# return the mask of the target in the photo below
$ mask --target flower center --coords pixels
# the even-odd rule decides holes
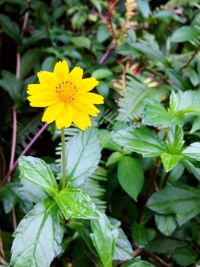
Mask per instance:
[[[73,82],[69,81],[62,81],[64,82],[59,82],[56,87],[56,92],[60,100],[62,100],[64,102],[69,103],[73,102],[76,96],[78,90],[76,86]]]

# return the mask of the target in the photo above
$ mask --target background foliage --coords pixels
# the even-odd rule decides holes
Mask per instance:
[[[199,0],[171,0],[167,1],[155,0],[92,0],[88,1],[74,0],[31,1],[17,0],[0,0],[0,62],[1,66],[0,79],[0,197],[0,262],[1,266],[69,266],[81,267],[98,266],[146,267],[155,266],[198,266],[200,251],[200,122],[200,5]],[[66,59],[71,67],[77,65],[83,67],[88,76],[92,75],[101,81],[96,90],[105,97],[105,104],[98,118],[93,121],[94,128],[81,133],[73,127],[65,131],[65,137],[68,142],[67,172],[75,189],[62,191],[56,198],[56,202],[64,217],[60,218],[60,214],[52,201],[57,189],[56,179],[60,179],[60,134],[52,124],[48,128],[40,122],[42,114],[40,110],[30,108],[26,100],[26,84],[36,82],[36,74],[40,69],[50,71],[59,59]],[[97,214],[91,199],[98,208],[98,219],[93,219]],[[26,154],[32,155],[28,157],[21,157],[17,166],[18,156]],[[78,206],[72,206],[70,200],[75,199]],[[77,215],[78,209],[82,209],[82,214]],[[81,220],[84,216],[92,220]],[[88,206],[82,205],[83,199]]]

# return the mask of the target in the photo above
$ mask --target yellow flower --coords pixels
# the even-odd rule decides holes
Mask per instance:
[[[55,66],[53,72],[41,71],[37,74],[40,84],[29,84],[27,93],[29,94],[28,99],[30,102],[30,106],[35,107],[46,107],[42,120],[43,122],[52,123],[54,120],[58,129],[70,127],[72,121],[79,129],[84,130],[91,125],[91,121],[89,115],[96,116],[100,112],[93,104],[103,104],[103,97],[97,94],[89,92],[100,83],[93,77],[83,79],[83,70],[79,67],[75,67],[70,73],[66,61],[59,61]]]

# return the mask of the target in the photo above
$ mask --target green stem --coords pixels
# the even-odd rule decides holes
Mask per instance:
[[[66,185],[66,152],[65,139],[64,128],[62,128],[61,131],[61,138],[62,148],[61,163],[62,176],[61,179],[62,189],[64,189]]]

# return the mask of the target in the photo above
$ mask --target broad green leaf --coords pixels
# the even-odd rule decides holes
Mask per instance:
[[[186,147],[183,151],[182,153],[186,156],[194,159],[200,161],[200,142],[197,142],[190,144],[190,146]]]
[[[0,79],[0,87],[1,87],[7,92],[14,102],[16,106],[21,103],[24,99],[24,94],[22,91],[22,83],[21,79],[17,79],[15,75],[12,73],[8,71],[2,70],[1,75],[2,73],[2,79]]]
[[[98,93],[104,97],[104,98],[108,98],[110,91],[109,84],[108,82],[100,81],[100,82],[96,89],[97,89]]]
[[[21,43],[20,42],[20,33],[19,29],[18,24],[11,20],[8,16],[4,15],[0,15],[0,24],[7,35],[11,37],[13,39],[14,39],[17,44]]]
[[[117,230],[113,230],[110,222],[106,215],[102,213],[99,213],[99,215],[97,219],[95,219],[91,220],[91,226],[92,230],[91,237],[93,243],[98,253],[100,259],[102,263],[103,267],[112,267],[112,261],[114,253],[115,239],[116,241],[117,235]]]
[[[124,155],[119,152],[113,152],[109,157],[107,161],[106,166],[108,166],[113,165],[117,163],[122,159],[123,156]]]
[[[55,199],[57,204],[64,216],[67,220],[71,218],[89,219],[97,217],[96,208],[90,197],[86,193],[81,190],[77,188],[66,188],[58,193]]]
[[[39,48],[34,48],[36,49],[32,49],[28,50],[25,54],[24,53],[21,59],[21,71],[20,75],[22,79],[23,78],[27,76],[34,67],[37,62],[39,61],[41,53],[41,49]]]
[[[200,214],[200,190],[189,186],[178,185],[176,186],[168,186],[165,188],[153,194],[146,205],[152,210],[160,214],[164,214],[168,215],[170,214],[174,214],[179,225],[181,225],[197,215]]]
[[[51,195],[54,196],[57,191],[57,183],[54,176],[52,171],[48,165],[42,160],[39,158],[34,157],[30,156],[22,156],[24,157],[20,157],[19,162],[20,178],[21,178],[25,179],[38,186]]]
[[[144,172],[141,164],[140,161],[131,157],[125,156],[127,157],[122,157],[118,164],[118,179],[120,184],[126,193],[136,201],[138,196],[141,191],[143,185],[144,179]]]
[[[117,260],[124,261],[132,259],[134,256],[133,250],[131,244],[128,240],[125,234],[121,228],[118,228],[118,236],[116,240],[115,245],[114,251],[113,260]]]
[[[164,234],[165,236],[169,236],[173,233],[176,228],[177,225],[174,216],[170,215],[164,215],[156,214],[155,217],[155,221],[158,228],[160,232]]]
[[[192,91],[189,90],[184,92],[178,91],[176,94],[173,90],[170,96],[170,105],[169,110],[174,111],[179,115],[200,114],[200,104],[199,106],[200,98],[200,90]]]
[[[196,167],[193,162],[192,162],[188,160],[185,160],[182,162],[185,167],[189,173],[192,173],[200,182],[200,167]]]
[[[100,153],[100,147],[98,135],[96,128],[89,128],[88,130],[81,132],[70,140],[67,145],[67,150],[66,169],[68,180],[70,182],[70,186],[77,187],[83,184],[86,180],[96,169],[100,159],[101,154]]]
[[[198,116],[194,119],[191,130],[189,131],[192,133],[193,133],[199,130],[200,128],[200,116]]]
[[[162,162],[166,172],[168,172],[174,168],[182,158],[184,156],[180,155],[177,155],[164,152],[164,153],[161,154],[161,156]]]
[[[102,43],[109,38],[110,34],[106,25],[105,24],[101,24],[98,29],[97,32],[97,39],[99,43]]]
[[[187,266],[193,264],[195,264],[197,260],[198,255],[196,251],[195,251],[193,247],[189,246],[184,246],[186,247],[180,247],[176,249],[174,255],[173,253],[173,258],[178,265],[183,266]]]
[[[154,267],[156,266],[146,261],[140,259],[142,258],[138,257],[134,259],[125,263],[122,265],[120,266],[123,267]]]
[[[158,235],[158,238],[156,238],[149,243],[145,248],[146,251],[152,252],[160,254],[173,254],[176,248],[181,246],[185,244],[185,242],[181,240],[175,240],[169,237],[159,237]]]
[[[176,30],[173,34],[171,38],[171,41],[176,43],[190,41],[195,40],[193,39],[199,38],[200,30],[192,26],[184,26]]]
[[[113,140],[118,144],[122,146],[126,149],[142,154],[145,157],[154,157],[159,156],[164,152],[166,151],[166,146],[156,133],[149,129],[144,127],[138,128],[129,127],[124,130],[121,130],[113,134]]]
[[[88,37],[84,36],[77,36],[75,37],[71,37],[70,40],[73,44],[77,47],[83,48],[90,49],[91,45],[91,41]]]
[[[157,100],[160,101],[166,98],[168,93],[168,91],[164,88],[150,88],[143,82],[134,78],[128,76],[124,95],[120,100],[119,103],[119,114],[117,118],[120,121],[132,121],[133,119],[137,119],[141,117],[143,113],[144,109],[147,104],[153,100]]]
[[[144,115],[142,121],[144,124],[152,126],[161,127],[171,127],[177,125],[181,126],[183,123],[183,116],[179,115],[172,111],[167,111],[163,106],[163,105],[158,102],[148,103],[144,111]]]
[[[35,267],[40,266],[45,267],[49,267],[53,259],[62,252],[61,244],[63,236],[63,229],[61,226],[60,222],[58,209],[56,204],[53,200],[49,199],[45,199],[42,203],[37,204],[34,209],[30,211],[20,223],[17,228],[14,234],[14,239],[12,247],[12,253],[10,267]]]
[[[134,223],[132,227],[132,236],[134,241],[138,247],[143,248],[155,237],[155,231],[152,229],[148,229],[144,226],[146,225]]]
[[[108,69],[99,69],[95,70],[92,74],[92,76],[96,78],[97,79],[103,79],[112,75],[112,72]]]

